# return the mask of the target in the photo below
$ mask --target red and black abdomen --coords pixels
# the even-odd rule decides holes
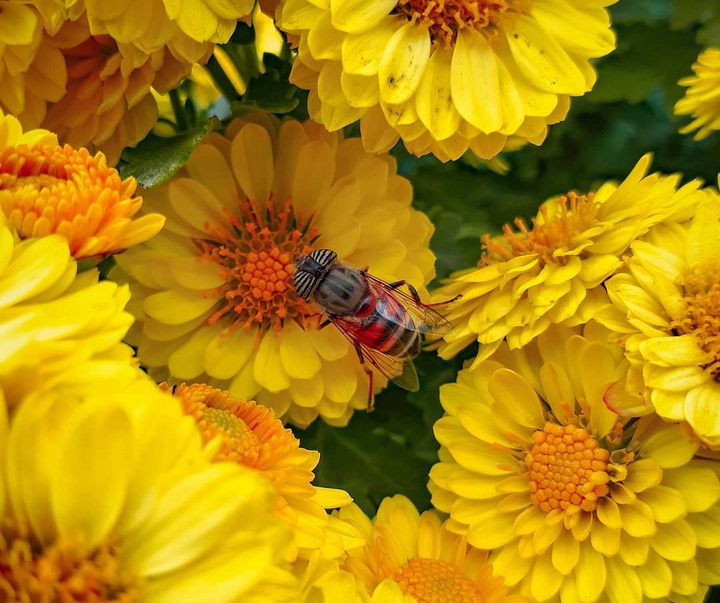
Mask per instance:
[[[420,352],[421,340],[412,319],[399,302],[389,295],[384,295],[377,298],[374,311],[367,317],[363,319],[361,325],[353,332],[359,342],[366,346],[391,356],[402,358],[417,356]]]

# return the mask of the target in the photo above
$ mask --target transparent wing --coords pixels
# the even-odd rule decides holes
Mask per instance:
[[[412,296],[396,288],[390,287],[388,283],[369,274],[365,274],[377,298],[383,299],[389,296],[412,318],[413,325],[408,324],[402,319],[401,314],[396,311],[397,307],[390,303],[377,305],[377,311],[387,319],[396,324],[400,324],[409,329],[414,330],[422,334],[429,333],[443,335],[452,332],[452,327],[449,321],[431,307],[415,300]]]
[[[355,336],[355,331],[360,325],[351,319],[337,317],[330,320],[333,325],[346,337],[354,347],[359,348],[366,362],[373,366],[380,373],[400,387],[409,391],[419,391],[419,379],[411,358],[400,358],[388,355],[362,344]]]

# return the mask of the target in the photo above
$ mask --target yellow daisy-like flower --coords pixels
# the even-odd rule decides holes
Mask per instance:
[[[629,391],[643,394],[660,416],[671,421],[686,421],[703,444],[714,449],[720,449],[720,197],[716,197],[698,209],[691,223],[684,225],[660,225],[651,230],[647,237],[630,245],[632,256],[626,260],[627,272],[615,276],[605,284],[612,304],[597,313],[596,319],[616,333],[615,339],[624,346],[632,367],[628,379]]]
[[[540,145],[545,137],[548,124],[562,121],[569,107],[569,96],[581,96],[591,89],[597,77],[588,60],[613,51],[616,42],[605,7],[614,0],[497,0],[444,0],[385,0],[374,2],[320,2],[312,0],[284,0],[278,10],[278,26],[300,41],[290,81],[310,91],[308,106],[312,118],[335,131],[359,119],[365,148],[379,153],[389,150],[400,136],[410,152],[418,155],[432,153],[442,160],[457,159],[469,149],[482,158],[490,158],[500,152],[511,135]]]
[[[621,257],[632,241],[646,233],[653,225],[663,221],[679,221],[689,218],[697,205],[707,198],[707,191],[699,190],[700,181],[693,181],[678,189],[679,176],[646,175],[652,158],[646,154],[619,186],[607,182],[597,192],[583,195],[572,192],[543,204],[531,228],[520,218],[515,221],[516,231],[506,224],[500,237],[482,239],[483,254],[477,268],[461,271],[450,276],[446,284],[432,296],[440,301],[461,294],[461,299],[448,306],[447,317],[455,327],[438,346],[440,357],[449,358],[476,340],[481,344],[476,363],[488,357],[505,337],[511,349],[522,347],[552,324],[578,325],[587,322],[607,300],[602,283],[622,267]]]
[[[204,454],[199,432],[173,399],[146,380],[119,387],[100,386],[80,394],[69,387],[40,391],[29,396],[17,411],[9,427],[4,419],[0,427],[2,494],[0,498],[0,590],[8,601],[131,601],[161,603],[173,601],[270,603],[299,601],[298,585],[281,560],[290,537],[288,527],[271,513],[273,494],[266,481],[257,473],[233,463],[210,463]],[[5,407],[0,415],[6,419]]]
[[[153,236],[162,228],[165,219],[156,213],[132,220],[142,205],[141,197],[133,197],[137,183],[133,177],[122,181],[116,169],[108,167],[104,154],[100,153],[93,157],[85,148],[76,150],[69,146],[21,145],[0,147],[0,208],[22,238],[38,238],[54,233],[61,234],[68,240],[71,254],[77,259],[106,255],[122,251]]]
[[[448,530],[466,535],[471,545],[492,551],[489,562],[508,583],[537,602],[638,603],[650,600],[700,601],[709,584],[720,584],[720,481],[717,463],[693,457],[698,447],[686,438],[680,426],[666,423],[654,415],[637,419],[619,416],[608,409],[602,399],[609,386],[625,377],[628,362],[619,346],[607,342],[608,332],[591,322],[584,337],[569,328],[554,326],[522,349],[510,351],[504,344],[491,359],[459,374],[457,383],[443,386],[439,397],[447,414],[435,424],[434,432],[441,445],[440,462],[430,470],[432,501],[439,510],[449,513]]]
[[[19,242],[4,216],[0,213],[0,357],[0,386],[4,389],[7,402],[12,408],[28,393],[44,385],[50,387],[63,382],[83,383],[92,380],[132,381],[141,377],[131,349],[121,342],[134,319],[124,310],[129,298],[129,289],[108,281],[98,282],[98,274],[94,269],[77,276],[77,262],[72,258],[66,239],[58,234]]]
[[[675,104],[674,111],[675,115],[692,115],[693,121],[679,130],[683,134],[698,130],[694,136],[694,140],[701,140],[720,128],[720,48],[709,48],[702,51],[692,69],[696,74],[682,79],[677,83],[688,88],[684,97]]]
[[[333,533],[328,530],[329,518],[326,510],[343,506],[352,502],[350,496],[342,490],[323,488],[312,485],[313,471],[319,461],[319,453],[301,448],[299,440],[275,416],[272,410],[250,401],[234,398],[226,392],[204,384],[182,385],[172,389],[174,394],[181,402],[186,413],[194,418],[200,429],[205,444],[215,450],[213,461],[232,461],[262,472],[269,480],[277,494],[273,511],[292,526],[295,536],[294,547],[289,554],[293,560],[298,554],[307,558],[312,551],[324,548],[329,556],[336,557],[344,551],[340,539],[330,542]]]
[[[428,510],[420,515],[410,500],[403,496],[397,495],[381,502],[376,516],[372,522],[355,504],[340,510],[336,515],[355,527],[365,538],[365,545],[349,550],[343,568],[354,575],[365,591],[361,593],[363,600],[379,603],[517,603],[526,601],[525,597],[509,595],[502,577],[493,574],[493,569],[487,562],[488,553],[468,546],[465,536],[452,533],[444,528],[437,513]]]
[[[366,154],[359,139],[343,139],[315,124],[287,121],[280,125],[266,114],[232,122],[225,135],[211,134],[194,151],[184,168],[168,183],[144,192],[144,207],[167,216],[166,228],[149,242],[116,257],[120,270],[111,273],[112,278],[131,281],[137,326],[129,340],[138,346],[139,357],[158,380],[206,382],[275,409],[276,415],[305,427],[319,415],[338,426],[348,422],[353,410],[367,407],[368,381],[353,346],[333,327],[317,330],[323,318],[293,290],[294,259],[312,248],[332,248],[340,259],[359,267],[369,266],[373,275],[388,281],[406,279],[421,291],[434,274],[434,256],[427,246],[433,227],[425,215],[410,208],[412,193],[409,182],[397,174],[393,158]],[[379,388],[386,383],[379,375],[375,382]]]
[[[33,146],[58,146],[57,134],[43,129],[32,129],[24,132],[21,124],[15,116],[11,115],[5,115],[0,109],[0,149],[22,145]]]

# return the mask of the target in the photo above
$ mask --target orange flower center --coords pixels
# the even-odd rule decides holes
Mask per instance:
[[[117,170],[108,166],[102,153],[93,156],[84,148],[76,150],[69,146],[20,146],[4,148],[0,153],[0,207],[23,238],[40,237],[55,233],[63,234],[69,241],[72,254],[77,258],[123,250],[123,237],[130,225],[130,218],[141,208],[142,198],[133,196],[137,185],[134,179],[121,180]],[[161,221],[155,231],[163,225]]]
[[[220,438],[221,442],[213,461],[231,461],[260,470],[267,470],[290,454],[299,447],[299,442],[289,429],[285,429],[280,420],[276,418],[273,411],[254,402],[236,398],[223,390],[216,389],[204,384],[195,384],[188,386],[183,384],[175,388],[174,394],[181,402],[186,413],[195,419],[205,444],[216,438]],[[168,385],[162,385],[163,389],[169,389]]]
[[[571,192],[566,196],[561,196],[558,200],[557,211],[551,216],[548,204],[543,204],[540,209],[541,219],[533,219],[533,228],[529,230],[524,220],[517,218],[514,223],[520,233],[515,233],[507,223],[503,228],[503,238],[493,240],[487,235],[483,235],[482,244],[484,250],[480,265],[506,261],[518,256],[536,254],[544,264],[566,264],[567,258],[565,254],[555,255],[556,250],[565,251],[577,246],[576,237],[597,223],[598,204],[594,202],[592,192],[586,196]]]
[[[416,599],[418,603],[480,603],[486,599],[478,585],[468,577],[464,575],[454,566],[442,560],[414,557],[407,562],[396,572],[394,579],[401,587],[404,593],[410,595]]]
[[[459,31],[464,29],[479,30],[491,30],[500,24],[505,13],[509,10],[520,11],[520,5],[525,5],[525,10],[529,10],[530,0],[399,0],[394,10],[395,14],[403,15],[410,21],[419,23],[428,27],[433,42],[442,41],[446,47],[455,43]]]
[[[547,422],[542,430],[536,431],[533,435],[533,448],[525,455],[525,462],[529,470],[531,502],[547,513],[557,508],[570,513],[595,510],[599,499],[608,495],[610,478],[608,467],[609,451],[601,447],[598,441],[589,435],[587,430],[573,424],[563,425]]]
[[[139,600],[141,594],[129,577],[122,574],[114,546],[104,544],[89,554],[82,546],[66,537],[47,547],[36,546],[13,530],[5,527],[0,535],[0,599],[4,601],[44,601],[48,602],[63,601],[83,603],[100,603],[104,602],[129,603]]]
[[[715,380],[720,380],[720,267],[712,265],[702,265],[690,268],[678,283],[682,287],[684,294],[685,310],[684,315],[672,323],[673,330],[679,335],[692,333],[697,339],[701,348],[713,358],[705,367],[713,376]]]
[[[240,217],[229,217],[232,226],[206,226],[208,238],[198,242],[202,252],[201,261],[210,261],[219,264],[225,284],[213,292],[222,296],[218,309],[206,321],[211,325],[223,318],[229,319],[229,329],[239,325],[246,329],[258,324],[264,332],[273,326],[280,331],[286,320],[293,319],[303,324],[306,317],[315,313],[309,305],[298,297],[292,284],[295,260],[299,255],[308,253],[316,232],[309,224],[310,220],[295,216],[291,202],[287,201],[280,211],[273,202],[268,202],[265,211],[258,211],[250,201],[242,204]]]

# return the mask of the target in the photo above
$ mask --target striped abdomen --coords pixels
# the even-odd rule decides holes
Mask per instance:
[[[421,339],[412,319],[399,302],[388,294],[377,298],[374,311],[367,317],[363,319],[358,327],[354,331],[354,335],[359,342],[368,347],[388,355],[400,358],[413,358],[419,354],[421,345]]]

